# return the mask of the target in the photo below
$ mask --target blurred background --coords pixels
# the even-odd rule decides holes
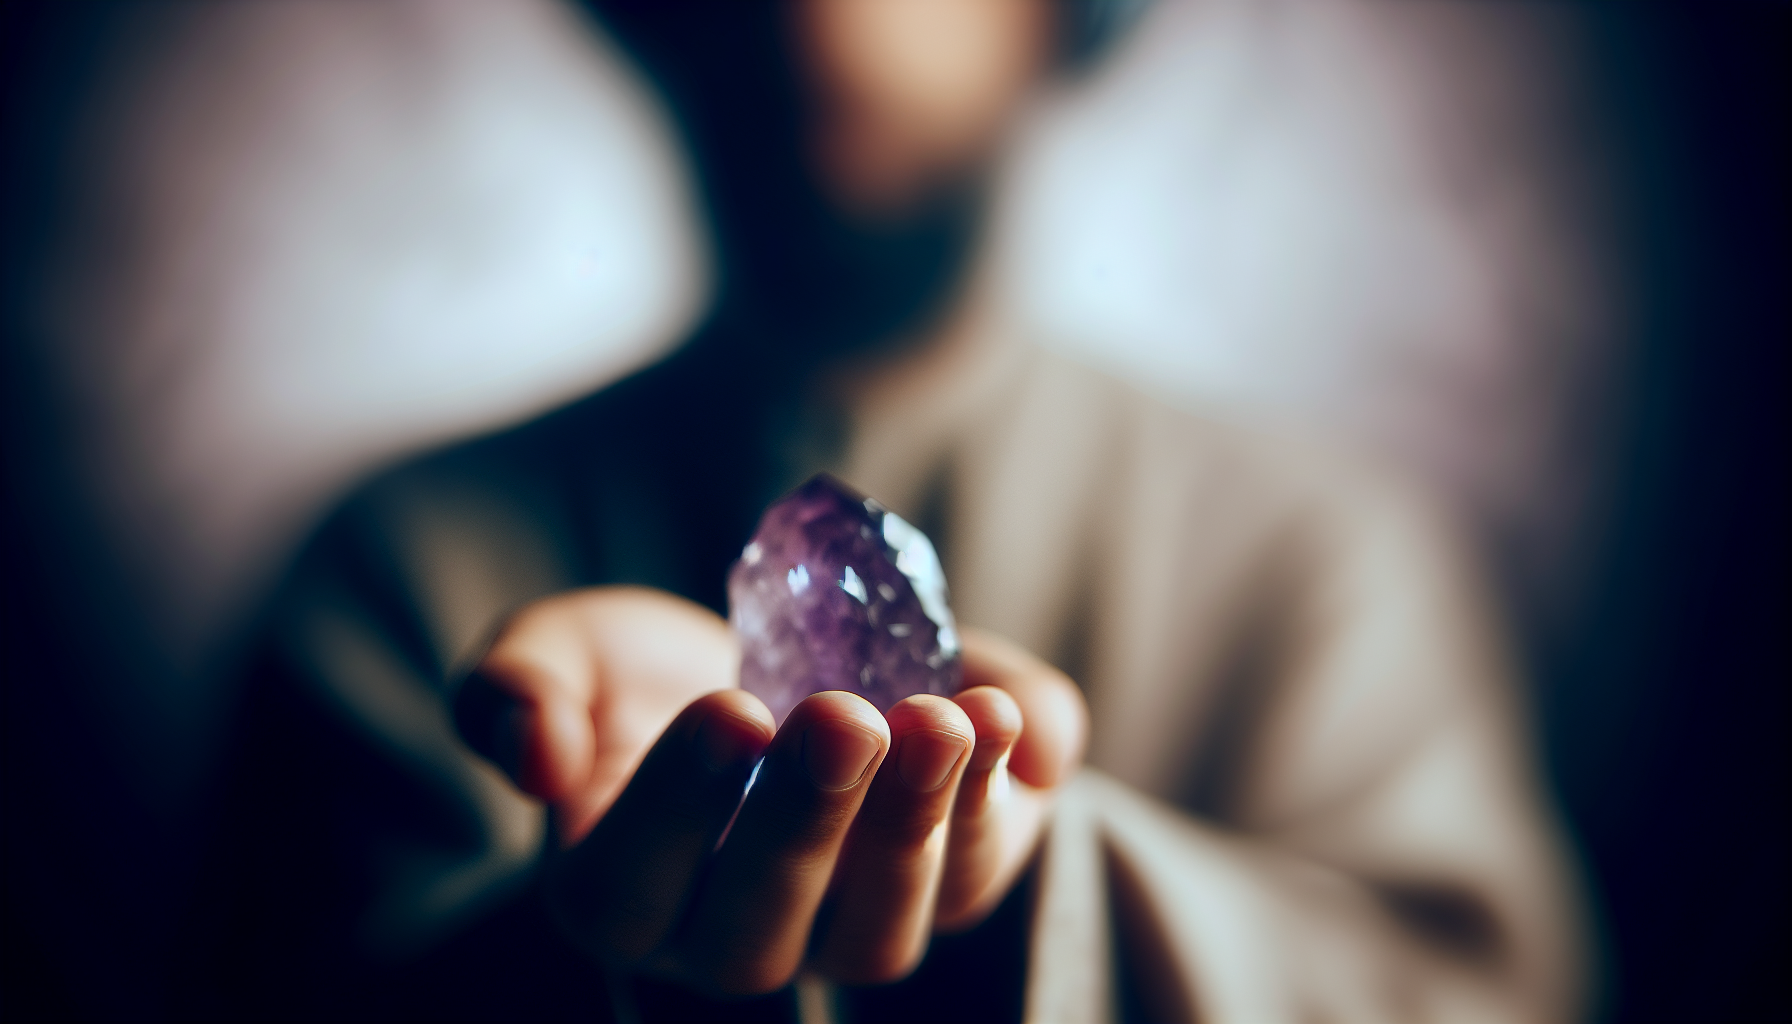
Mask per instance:
[[[1543,759],[1591,880],[1604,948],[1600,1020],[1765,1019],[1782,1015],[1786,942],[1787,428],[1788,7],[1292,0],[1094,1],[1072,8],[1111,24],[1105,51],[1040,97],[1003,154],[995,209],[971,276],[980,300],[1018,331],[1179,405],[1268,430],[1324,433],[1425,483],[1475,537],[1526,663]],[[155,1016],[207,821],[238,648],[287,561],[334,501],[377,470],[427,449],[534,418],[653,362],[686,338],[715,295],[712,243],[679,135],[654,87],[587,9],[549,1],[377,0],[356,4],[21,4],[0,7],[0,185],[5,372],[3,911],[0,1010],[8,1016]]]

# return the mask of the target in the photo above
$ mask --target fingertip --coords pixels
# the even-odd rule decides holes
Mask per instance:
[[[1067,780],[1081,762],[1088,732],[1088,712],[1082,693],[1065,677],[1055,673],[1030,693],[1026,713],[1027,728],[1014,747],[1011,768],[1019,779],[1037,788],[1053,788]]]
[[[777,729],[774,717],[760,698],[746,691],[738,689],[727,689],[706,694],[693,701],[689,707],[699,709],[704,715],[723,714],[739,720],[744,727],[749,725],[763,734],[768,742]]]
[[[937,731],[959,736],[968,744],[975,741],[977,734],[976,726],[969,714],[954,700],[931,694],[917,694],[909,697],[895,705],[884,715],[894,740],[914,731]]]
[[[739,772],[748,768],[762,756],[775,733],[770,713],[757,698],[737,690],[713,693],[697,699],[686,709],[693,746],[708,768],[715,773]]]
[[[890,727],[883,714],[867,700],[849,691],[832,690],[812,694],[791,710],[779,732],[783,732],[804,728],[825,720],[837,721],[865,728],[879,737],[886,749],[890,739]]]
[[[770,756],[793,758],[819,790],[830,792],[853,790],[871,776],[890,748],[890,729],[882,714],[866,700],[847,691],[825,691],[810,695],[797,705],[786,718],[773,742],[778,752]]]
[[[886,713],[892,733],[892,755],[898,776],[912,793],[930,793],[936,791],[955,775],[960,764],[976,743],[975,728],[968,715],[953,701],[936,695],[918,694],[901,701]]]
[[[1013,696],[1001,688],[991,685],[980,685],[960,692],[954,699],[972,724],[977,744],[998,746],[1005,749],[1022,734],[1025,724],[1020,706]]]

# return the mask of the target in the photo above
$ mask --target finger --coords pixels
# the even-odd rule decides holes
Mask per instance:
[[[635,965],[667,939],[686,903],[703,866],[735,810],[750,773],[774,734],[770,713],[757,698],[738,690],[718,692],[698,699],[678,715],[650,751],[623,792],[583,842],[556,860],[550,872],[550,902],[563,925],[588,951],[611,962]]]
[[[621,790],[647,749],[682,707],[701,694],[735,685],[739,649],[725,623],[704,608],[664,593],[628,586],[572,591],[528,605],[507,623],[456,698],[456,723],[470,745],[499,764],[523,790],[554,804],[563,842],[569,845],[584,835]]]
[[[556,804],[558,821],[565,843],[582,838],[620,793],[653,742],[680,711],[699,695],[738,686],[739,645],[725,622],[706,608],[666,593],[637,587],[611,587],[586,590],[572,607],[590,666],[587,677],[567,692],[587,694],[582,719],[594,730],[590,773],[582,788]]]
[[[954,817],[973,819],[990,803],[1004,799],[1011,785],[1008,768],[1014,747],[1024,731],[1023,716],[1019,705],[1009,693],[995,686],[983,685],[961,691],[954,700],[972,722],[976,744],[959,790]]]
[[[1081,762],[1088,731],[1088,713],[1080,691],[1062,672],[1009,641],[989,632],[967,628],[964,632],[964,672],[966,689],[989,684],[1007,692],[1019,707],[1025,726],[1011,753],[1009,768],[1018,779],[1037,788],[1053,788],[1067,779]]]
[[[563,801],[579,793],[591,778],[596,758],[595,734],[586,707],[550,690],[531,697],[518,696],[518,687],[477,669],[464,681],[456,698],[453,713],[457,731],[473,750],[495,763],[521,790],[549,802]]]
[[[836,870],[814,953],[815,966],[835,980],[855,984],[887,983],[908,974],[919,961],[928,940],[945,851],[948,817],[975,738],[972,723],[958,705],[940,696],[918,695],[898,703],[886,716],[891,732],[891,754],[877,774],[853,824]]]
[[[936,931],[956,931],[972,926],[993,910],[1025,865],[1050,803],[1046,792],[1012,779],[1008,767],[1013,750],[1024,733],[1020,707],[1010,694],[993,686],[980,686],[961,692],[955,700],[973,724],[976,742],[954,806],[935,920]]]
[[[522,609],[505,624],[457,696],[455,710],[456,726],[468,744],[497,763],[522,790],[553,804],[581,793],[592,776],[596,758],[596,737],[588,709],[598,685],[599,659],[591,635],[592,606],[604,604],[597,591],[576,591],[539,601]]]
[[[772,991],[786,982],[802,962],[817,907],[824,895],[844,838],[889,747],[890,735],[884,716],[865,700],[842,690],[814,694],[793,709],[769,747],[757,779],[723,845],[681,930],[677,946],[680,959],[695,978],[726,993],[743,994]]]
[[[1066,676],[1016,645],[986,632],[967,630],[964,674],[969,687],[956,698],[975,725],[978,741],[955,807],[935,923],[937,931],[956,931],[973,926],[991,912],[1028,862],[1052,802],[1052,789],[1067,779],[1081,760],[1087,729],[1087,712],[1080,693]]]

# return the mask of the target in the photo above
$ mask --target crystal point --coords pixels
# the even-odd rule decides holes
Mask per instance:
[[[821,473],[768,508],[728,578],[730,621],[742,644],[741,686],[764,700],[780,725],[793,707],[811,693],[837,689],[857,693],[884,711],[914,693],[955,694],[962,685],[960,643],[939,558],[923,532],[830,476]]]

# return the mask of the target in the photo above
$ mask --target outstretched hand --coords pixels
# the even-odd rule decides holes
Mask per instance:
[[[1086,712],[1079,692],[1065,676],[1011,643],[975,630],[964,630],[965,689],[953,699],[917,694],[882,714],[857,695],[835,690],[808,697],[776,731],[764,703],[737,687],[739,649],[726,624],[705,609],[669,595],[639,588],[598,588],[561,594],[526,607],[507,624],[459,696],[455,716],[465,738],[551,807],[561,845],[548,875],[551,909],[576,941],[603,960],[723,993],[759,993],[780,987],[804,964],[844,983],[886,983],[913,970],[932,931],[970,928],[1005,895],[1033,852],[1056,788],[1077,769],[1086,733]],[[759,775],[743,804],[739,794],[762,757]]]

